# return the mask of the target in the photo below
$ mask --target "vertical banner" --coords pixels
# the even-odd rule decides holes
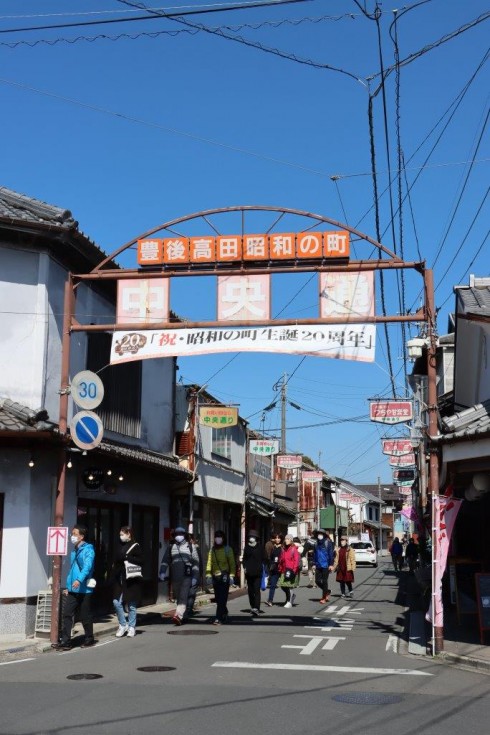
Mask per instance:
[[[217,317],[219,321],[235,320],[240,321],[264,321],[270,319],[270,275],[253,274],[244,276],[238,275],[218,277],[218,290]]]
[[[347,321],[349,316],[374,316],[375,312],[374,293],[374,271],[353,273],[335,272],[320,273],[320,317],[345,316]]]
[[[430,605],[426,618],[436,627],[443,627],[442,582],[443,576],[446,566],[450,542],[456,519],[463,500],[450,497],[436,496],[434,499],[434,517],[436,540],[436,548],[434,582],[434,586],[432,598],[434,605]]]
[[[169,279],[165,278],[157,279],[121,279],[117,281],[117,314],[116,319],[117,323],[124,323],[142,325],[168,321],[169,315]]]

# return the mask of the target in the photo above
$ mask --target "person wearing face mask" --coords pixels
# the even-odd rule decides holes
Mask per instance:
[[[215,626],[226,622],[228,615],[227,603],[230,584],[234,585],[234,580],[236,572],[235,560],[232,548],[226,545],[226,538],[223,531],[217,530],[214,535],[214,543],[208,554],[206,569],[206,584],[208,587],[212,585],[214,590],[216,605],[216,614],[212,622]]]
[[[266,602],[267,606],[272,607],[276,588],[280,577],[279,565],[279,561],[283,548],[282,543],[283,545],[284,538],[282,534],[276,533],[272,535],[272,548],[270,553],[266,553],[268,560],[269,588],[268,600]]]
[[[192,587],[197,586],[199,578],[199,558],[197,550],[190,540],[188,535],[182,526],[178,526],[175,530],[173,541],[169,545],[162,559],[159,576],[162,581],[167,581],[171,579],[173,594],[177,603],[175,614],[172,619],[175,625],[181,625],[187,620],[187,609],[190,591]]]
[[[296,593],[291,593],[291,589],[299,586],[301,562],[301,558],[297,548],[293,541],[293,535],[287,534],[284,538],[284,546],[279,558],[279,566],[280,578],[278,583],[285,593],[286,599],[284,607],[289,608],[293,607],[296,597]]]
[[[354,572],[356,568],[355,552],[349,545],[347,536],[341,536],[340,543],[340,547],[335,552],[335,556],[333,568],[337,572],[336,579],[340,583],[341,595],[342,598],[352,598],[353,594],[352,589],[352,584],[354,580]],[[346,592],[347,585],[347,594]]]
[[[260,588],[261,582],[263,565],[266,561],[266,555],[264,550],[259,543],[259,537],[257,531],[251,530],[247,536],[247,541],[244,548],[242,556],[242,562],[245,574],[252,617],[263,613],[260,608],[261,600],[261,592]]]
[[[75,612],[79,611],[85,637],[81,647],[85,648],[95,645],[93,630],[93,621],[91,605],[91,596],[94,589],[87,584],[93,577],[95,554],[93,545],[86,541],[88,530],[83,524],[72,527],[71,534],[71,542],[74,547],[70,557],[70,566],[67,577],[66,587],[63,591],[63,608],[62,626],[60,642],[52,645],[52,647],[61,650],[72,650],[71,634]]]
[[[120,546],[116,551],[111,577],[113,584],[113,603],[119,623],[118,629],[115,635],[119,638],[127,634],[128,639],[134,637],[136,625],[137,607],[141,599],[143,578],[139,577],[127,578],[125,561],[137,566],[141,566],[143,562],[143,555],[139,544],[135,541],[132,529],[125,525],[119,531]],[[128,612],[127,621],[124,609],[126,605]]]
[[[322,597],[319,603],[324,604],[329,600],[330,592],[328,585],[329,573],[333,570],[334,556],[334,547],[327,531],[321,529],[315,532],[316,539],[316,543],[314,555],[314,561],[316,569],[316,584],[322,591]]]

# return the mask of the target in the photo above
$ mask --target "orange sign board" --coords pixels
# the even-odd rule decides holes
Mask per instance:
[[[236,407],[220,406],[199,406],[199,421],[201,425],[210,426],[214,428],[224,428],[237,425],[238,421],[238,410]]]
[[[154,265],[207,264],[249,261],[320,260],[327,259],[348,259],[350,254],[350,237],[348,231],[335,231],[333,232],[315,232],[212,236],[199,237],[147,238],[138,241],[138,262],[139,266]]]

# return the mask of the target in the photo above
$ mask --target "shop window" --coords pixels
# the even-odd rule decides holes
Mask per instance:
[[[213,428],[212,431],[212,453],[229,460],[231,460],[232,434],[230,428],[217,429]]]
[[[87,369],[96,372],[104,368],[100,375],[104,385],[104,398],[97,412],[101,419],[106,430],[137,438],[141,438],[141,396],[142,366],[141,361],[137,361],[114,366],[109,365],[111,341],[111,335],[106,333],[92,333],[88,335],[87,360]]]

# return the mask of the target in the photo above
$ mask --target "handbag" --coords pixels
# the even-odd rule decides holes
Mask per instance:
[[[261,582],[260,587],[261,591],[265,591],[267,588],[268,580],[268,576],[267,574],[265,565],[262,565],[262,569]]]
[[[296,575],[295,571],[291,570],[292,569],[287,569],[284,573],[284,581],[289,583],[293,583],[295,581]]]
[[[125,571],[126,579],[142,578],[142,568],[140,565],[134,564],[128,561],[129,560],[124,560]],[[138,544],[135,543],[127,550],[126,555]]]

